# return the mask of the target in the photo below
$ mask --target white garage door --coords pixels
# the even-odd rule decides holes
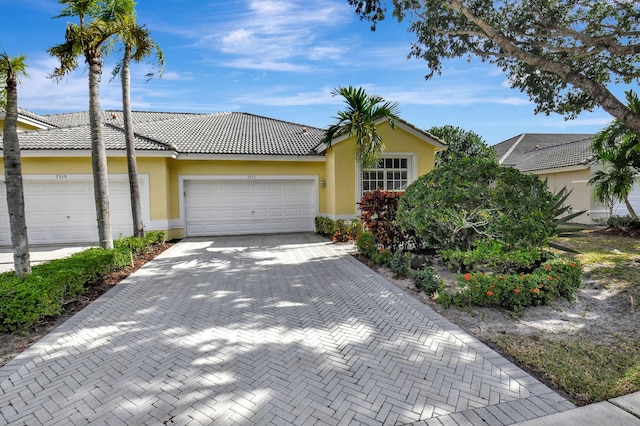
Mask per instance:
[[[636,214],[640,214],[640,184],[635,184],[633,188],[628,197],[630,203]],[[613,211],[613,215],[622,216],[626,216],[630,214],[625,203],[621,202],[614,206]]]
[[[193,180],[185,181],[186,236],[194,236],[229,235],[313,231],[316,208],[317,188],[314,180]]]
[[[57,179],[46,179],[30,180],[26,177],[24,182],[25,210],[29,243],[34,244],[75,243],[98,243],[98,235],[93,185],[91,177],[76,178],[69,175],[59,175]],[[132,223],[128,182],[126,178],[109,178],[111,220],[113,237],[117,238],[121,235],[132,235]],[[9,222],[6,200],[6,185],[0,182],[0,245],[11,245]]]

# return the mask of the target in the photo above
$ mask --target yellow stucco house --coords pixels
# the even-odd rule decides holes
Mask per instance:
[[[594,162],[590,147],[593,134],[520,134],[493,146],[502,165],[514,167],[525,173],[538,175],[541,179],[546,180],[551,191],[556,193],[564,187],[573,191],[565,203],[571,206],[572,211],[586,210],[586,213],[572,220],[576,223],[593,224],[610,216],[609,207],[600,204],[595,201],[593,195],[593,188],[587,183],[597,166]],[[640,211],[640,185],[637,183],[629,198],[630,202]],[[629,214],[624,203],[619,203],[613,206],[612,214],[623,216]]]
[[[353,138],[342,137],[334,140],[330,149],[322,144],[323,129],[239,112],[210,114],[134,112],[135,141],[144,221],[147,230],[167,230],[170,238],[201,236],[314,231],[314,217],[325,216],[335,219],[349,219],[357,216],[357,203],[364,191],[380,187],[389,190],[402,190],[418,177],[434,168],[434,152],[446,147],[440,140],[401,120],[394,131],[383,119],[377,128],[387,144],[379,168],[361,171],[355,161],[355,143]],[[20,139],[25,190],[25,206],[30,244],[95,242],[97,237],[90,153],[88,114],[84,112],[40,116],[25,110],[20,110]],[[104,135],[107,148],[112,229],[115,237],[132,233],[124,136],[121,111],[104,111]],[[4,185],[0,185],[0,245],[11,244]]]

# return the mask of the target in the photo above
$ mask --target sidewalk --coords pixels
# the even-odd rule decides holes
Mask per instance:
[[[517,424],[519,426],[549,426],[553,425],[606,426],[635,426],[640,425],[640,392],[635,393],[594,404],[543,417]]]
[[[30,246],[30,255],[31,265],[34,266],[48,261],[67,257],[73,254],[95,246],[90,244],[85,244],[83,245],[38,245]],[[11,247],[0,247],[0,273],[14,270],[13,251]]]

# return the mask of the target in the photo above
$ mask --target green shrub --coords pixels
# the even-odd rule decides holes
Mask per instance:
[[[410,277],[414,282],[417,288],[424,292],[430,296],[440,289],[442,282],[439,277],[437,271],[434,267],[427,267],[427,268],[416,270],[410,270]]]
[[[536,263],[542,259],[543,253],[540,249],[532,247],[525,247],[517,249],[512,249],[504,243],[493,240],[488,241],[476,241],[473,246],[473,249],[468,251],[456,250],[444,250],[441,254],[443,259],[451,270],[459,272],[465,272],[484,269],[499,273],[504,273],[518,271],[526,271],[532,269]]]
[[[408,187],[399,201],[396,219],[403,230],[414,233],[427,248],[438,250],[470,250],[476,241],[497,240],[514,250],[527,247],[542,247],[554,233],[555,198],[541,180],[535,175],[526,175],[513,168],[500,166],[496,161],[474,158],[463,158],[443,165],[420,177]]]
[[[640,220],[635,219],[630,216],[620,216],[614,215],[609,217],[606,221],[606,223],[609,227],[623,231],[627,231],[630,229],[640,229]]]
[[[325,217],[319,217],[321,216],[315,218],[315,228],[317,233],[324,236],[331,237],[335,231],[334,229],[335,225],[335,221],[329,218]]]
[[[335,242],[354,241],[361,232],[362,227],[359,219],[345,220],[335,220],[325,217],[315,217],[315,224],[316,232],[322,236],[329,237]]]
[[[358,253],[363,256],[374,260],[374,256],[378,253],[378,247],[372,234],[368,232],[364,232],[356,238],[356,245]]]
[[[376,264],[383,266],[389,266],[390,263],[393,256],[393,254],[391,251],[384,248],[381,248],[374,254],[373,259]]]
[[[32,273],[23,280],[19,278],[11,271],[0,275],[0,330],[14,332],[34,326],[44,318],[59,314],[65,304],[83,292],[86,287],[95,283],[108,273],[126,266],[130,263],[133,249],[138,253],[147,250],[155,244],[162,243],[166,238],[166,232],[148,232],[144,239],[125,238],[114,242],[114,250],[106,250],[99,248],[91,248],[75,254],[64,259],[58,259],[32,267]]]
[[[438,302],[447,305],[452,303],[458,306],[500,306],[520,314],[525,307],[535,305],[546,305],[552,300],[559,297],[571,300],[582,282],[582,269],[578,261],[566,258],[554,258],[545,262],[531,273],[527,274],[499,274],[467,273],[457,277],[460,290],[452,294],[446,291],[441,292],[438,297]]]
[[[408,277],[411,269],[410,266],[413,255],[409,252],[396,251],[392,256],[389,263],[389,267],[396,277],[403,278]]]

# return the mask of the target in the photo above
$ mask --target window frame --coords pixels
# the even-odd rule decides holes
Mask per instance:
[[[385,153],[380,156],[380,160],[395,159],[403,159],[407,160],[407,186],[409,185],[417,179],[417,156],[412,153],[388,152],[390,153]],[[384,168],[380,169],[364,169],[357,163],[356,170],[356,197],[357,203],[361,200],[363,195],[371,190],[364,191],[363,188],[364,172],[372,170],[381,170],[385,172],[394,170],[393,168],[389,169]],[[404,190],[385,189],[382,190],[393,192],[403,192]],[[383,178],[386,186],[387,184],[386,174]],[[359,208],[357,205],[357,209],[359,213]],[[405,170],[403,169],[394,169],[397,170]]]

